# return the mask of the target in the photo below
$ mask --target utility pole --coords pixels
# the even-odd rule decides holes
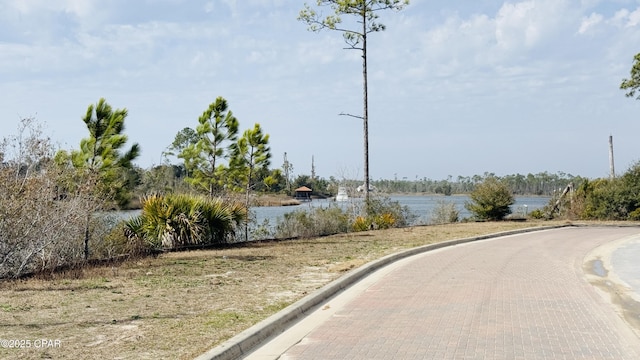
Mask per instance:
[[[284,156],[284,160],[283,167],[286,184],[286,189],[289,194],[291,191],[291,187],[290,180],[291,172],[293,168],[293,166],[288,162],[287,158],[287,154],[285,151]]]
[[[609,151],[610,171],[610,179],[614,179],[615,177],[614,159],[613,144],[613,138],[611,134],[609,137]]]

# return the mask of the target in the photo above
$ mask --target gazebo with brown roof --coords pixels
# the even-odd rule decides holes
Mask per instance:
[[[312,190],[305,186],[302,186],[302,187],[295,189],[295,193],[294,197],[298,200],[305,201],[309,201],[313,200],[311,198]]]

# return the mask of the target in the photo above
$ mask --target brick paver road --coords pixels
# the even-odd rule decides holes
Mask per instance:
[[[419,255],[385,275],[345,304],[328,319],[319,324],[298,343],[279,357],[283,360],[302,359],[596,359],[640,359],[640,339],[619,315],[604,293],[600,292],[585,279],[583,263],[586,254],[600,245],[625,237],[640,234],[639,228],[564,228],[471,243]]]

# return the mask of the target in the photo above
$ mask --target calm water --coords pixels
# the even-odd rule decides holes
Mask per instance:
[[[465,202],[471,201],[469,197],[461,195],[459,196],[391,196],[391,201],[398,201],[401,205],[406,206],[417,217],[414,225],[425,224],[429,224],[431,213],[439,202],[453,203],[460,214],[460,219],[472,216],[464,207]],[[253,207],[252,211],[256,219],[258,224],[262,224],[266,218],[273,227],[277,222],[278,218],[282,219],[284,214],[298,210],[307,210],[319,207],[341,206],[345,208],[363,200],[359,199],[351,199],[346,202],[335,202],[332,200],[316,200],[296,206],[270,207]],[[533,210],[541,208],[548,204],[550,198],[546,197],[516,197],[516,201],[512,207],[513,214],[518,214],[525,215],[529,213]]]
[[[459,219],[468,218],[472,215],[465,209],[464,204],[471,199],[465,195],[458,195],[454,196],[391,196],[390,200],[399,202],[403,206],[407,206],[412,213],[417,217],[412,225],[422,225],[429,224],[432,212],[439,202],[453,203],[459,212]],[[272,230],[275,227],[279,219],[283,219],[284,215],[291,212],[301,210],[309,210],[320,207],[325,208],[333,206],[339,206],[347,210],[351,206],[362,204],[362,199],[356,198],[352,198],[344,202],[336,202],[332,200],[316,200],[295,206],[261,207],[252,207],[251,211],[256,220],[255,224],[262,225],[267,219]],[[516,203],[511,206],[513,215],[520,215],[525,216],[533,210],[542,208],[547,205],[550,199],[549,197],[516,197]],[[118,216],[125,219],[138,215],[140,210],[118,212]]]

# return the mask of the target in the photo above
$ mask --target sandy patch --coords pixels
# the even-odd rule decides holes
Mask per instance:
[[[616,272],[612,264],[612,255],[616,249],[628,243],[639,239],[640,235],[633,235],[622,239],[605,244],[593,250],[585,256],[583,264],[583,269],[586,279],[594,286],[598,289],[603,298],[612,304],[615,308],[617,312],[630,326],[639,337],[640,335],[640,294],[635,293],[630,285],[623,280]]]

